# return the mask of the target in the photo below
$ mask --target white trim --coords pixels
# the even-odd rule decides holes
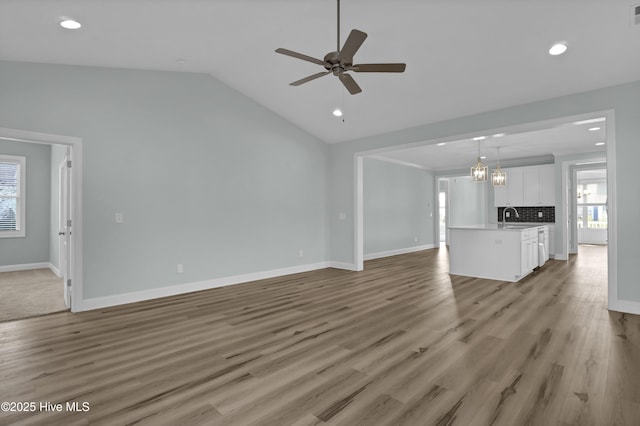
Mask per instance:
[[[358,270],[354,264],[347,263],[341,262],[332,261],[328,262],[328,267],[338,269],[352,271],[358,271]]]
[[[245,274],[214,279],[203,281],[180,284],[127,293],[82,300],[82,310],[85,311],[138,302],[159,298],[177,295],[243,283],[293,274],[328,268],[328,262],[319,262],[319,263],[303,265],[266,271]]]
[[[0,127],[0,139],[24,142],[46,144],[57,144],[66,145],[72,148],[71,195],[73,230],[71,237],[71,263],[72,295],[71,312],[80,312],[83,295],[83,217],[82,213],[83,199],[83,143],[82,138],[76,137],[42,133],[23,130]]]
[[[617,191],[616,168],[616,161],[615,112],[611,110],[605,114],[606,118],[607,138],[606,137],[607,173],[608,235],[607,245],[608,249],[607,255],[608,257],[608,308],[611,310],[617,310],[620,306],[620,302],[618,299],[618,250],[617,248],[618,224]],[[636,313],[640,313],[639,309]]]
[[[22,271],[40,269],[46,269],[50,268],[50,263],[46,262],[41,262],[37,263],[21,264],[12,265],[0,266],[0,272],[9,272]]]
[[[405,248],[391,250],[387,251],[368,254],[364,254],[364,260],[369,260],[387,257],[398,255],[411,253],[426,250],[435,248],[435,244],[427,244],[429,245],[424,245]]]
[[[432,171],[432,169],[421,165],[401,160],[400,160],[382,156],[384,155],[377,154],[379,155],[372,155],[368,157],[374,159],[404,166],[416,168],[428,171]]]
[[[640,302],[625,300],[617,300],[617,307],[614,309],[610,307],[608,308],[611,310],[624,313],[628,313],[638,315],[640,315]]]
[[[48,267],[58,278],[62,278],[63,277],[60,271],[56,266],[51,263],[48,263]]]
[[[354,202],[355,210],[354,219],[355,239],[356,243],[354,247],[355,270],[360,271],[364,270],[364,201],[363,189],[364,181],[364,177],[363,173],[364,167],[364,157],[356,154],[354,157],[354,169],[355,197]]]

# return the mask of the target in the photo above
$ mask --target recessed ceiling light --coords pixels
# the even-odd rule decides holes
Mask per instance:
[[[445,146],[446,144],[446,142],[440,142],[442,143],[437,143],[437,146]]]
[[[497,138],[505,136],[505,133],[499,133],[492,135],[492,137]]]
[[[594,144],[597,146],[600,146],[605,145],[605,142],[599,142]]]
[[[333,111],[333,115],[337,117],[341,117],[343,115],[342,111],[338,108],[337,108]]]
[[[478,141],[486,139],[486,136],[477,136],[479,137],[474,137],[473,139],[474,141]]]
[[[74,30],[77,29],[81,28],[82,25],[77,21],[69,18],[65,18],[60,22],[60,26],[66,29]]]
[[[480,159],[485,159],[488,157],[485,156],[481,156]]]
[[[561,42],[554,44],[549,50],[549,54],[553,56],[561,55],[562,54],[566,52],[567,48],[566,42]]]
[[[593,127],[588,129],[590,131],[596,131],[602,129],[599,127]]]

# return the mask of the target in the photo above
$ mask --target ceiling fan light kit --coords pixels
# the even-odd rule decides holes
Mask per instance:
[[[385,63],[353,64],[353,58],[367,37],[366,33],[356,29],[352,29],[341,50],[340,47],[340,0],[337,0],[337,50],[326,54],[322,60],[316,58],[283,48],[276,49],[275,52],[288,56],[307,61],[324,67],[325,71],[320,72],[290,83],[291,86],[298,86],[329,74],[337,76],[349,93],[353,95],[363,91],[360,87],[348,72],[383,72],[400,73],[404,72],[406,68],[406,64],[402,63]]]

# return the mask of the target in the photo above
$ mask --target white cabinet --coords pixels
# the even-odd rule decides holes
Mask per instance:
[[[521,168],[507,168],[502,170],[506,173],[506,178],[507,184],[503,186],[494,187],[494,204],[496,207],[509,206],[523,206],[523,174]]]
[[[540,167],[540,181],[541,193],[540,197],[541,205],[548,206],[555,206],[555,165],[545,165]]]
[[[541,190],[540,183],[540,173],[537,166],[531,166],[527,167],[522,167],[523,177],[523,202],[522,206],[535,206],[540,205],[540,194]]]
[[[520,265],[521,269],[520,272],[522,277],[531,272],[534,268],[538,267],[538,228],[534,228],[531,230],[522,231],[521,236],[521,249],[520,251],[521,259]]]
[[[551,224],[547,225],[549,232],[548,249],[548,253],[551,258],[553,258],[555,254],[555,226]]]
[[[507,182],[505,186],[498,187],[494,187],[494,204],[496,207],[517,206],[527,207],[542,206],[555,206],[555,166],[551,164],[549,165],[520,167],[503,169],[507,176]]]
[[[555,206],[555,169],[554,165],[543,165],[541,166],[534,166],[522,167],[523,171],[523,206]]]

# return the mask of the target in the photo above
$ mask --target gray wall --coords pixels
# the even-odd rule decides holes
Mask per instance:
[[[432,244],[434,240],[434,224],[433,220],[434,186],[433,175],[424,170],[365,157],[363,172],[363,206],[364,228],[363,241],[365,255]]]
[[[50,185],[50,164],[51,150],[50,145],[5,141],[0,141],[0,154],[23,156],[26,157],[26,220],[25,237],[9,238],[0,238],[0,266],[19,265],[45,262],[49,262],[49,233]],[[6,86],[0,83],[3,93]]]
[[[449,178],[449,202],[448,204],[449,226],[458,226],[484,224],[487,223],[486,214],[487,209],[486,204],[487,194],[487,186],[491,183],[483,182],[476,182],[472,181],[470,176],[461,176]]]
[[[326,238],[326,200],[327,145],[208,75],[0,62],[0,126],[83,138],[84,156],[84,191],[83,196],[84,234],[84,298],[92,298],[241,274],[322,262],[328,258]],[[116,212],[124,213],[124,224],[116,224],[113,217]],[[176,273],[177,263],[184,263],[184,274]]]
[[[442,122],[425,125],[337,144],[330,146],[330,246],[331,260],[354,265],[354,184],[354,154],[377,149],[465,134],[482,133],[488,130],[580,114],[611,109],[615,109],[616,157],[617,198],[618,240],[618,299],[640,302],[640,286],[637,279],[640,274],[640,265],[637,261],[637,242],[640,238],[640,226],[637,220],[637,214],[640,210],[640,197],[623,195],[637,193],[634,180],[637,160],[640,156],[640,104],[640,81],[632,83],[536,102]],[[339,212],[344,212],[349,220],[339,220]]]
[[[49,262],[59,271],[60,265],[59,241],[58,232],[60,231],[59,226],[59,167],[65,156],[66,150],[66,146],[56,145],[51,145],[51,153],[50,200],[50,227],[49,250]]]

